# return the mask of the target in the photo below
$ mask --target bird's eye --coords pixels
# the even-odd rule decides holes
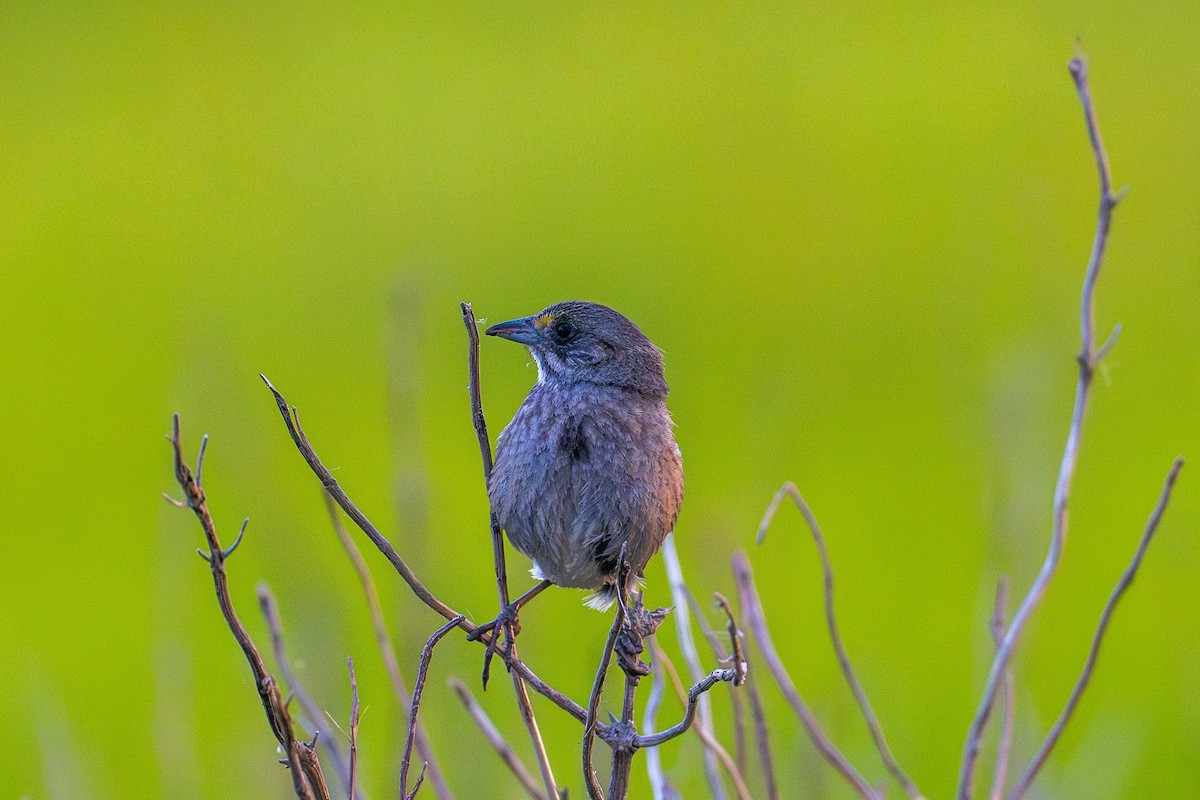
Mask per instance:
[[[563,320],[555,323],[552,328],[555,338],[564,343],[572,339],[575,335],[577,331],[575,326],[569,321]]]

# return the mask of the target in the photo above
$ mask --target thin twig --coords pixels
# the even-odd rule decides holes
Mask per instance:
[[[642,727],[646,736],[655,733],[657,729],[657,713],[661,705],[665,687],[665,680],[662,659],[655,655],[650,660],[652,671],[652,686],[644,709]],[[668,792],[668,784],[663,770],[661,754],[658,748],[649,748],[645,757],[647,772],[652,791],[653,800],[665,800]]]
[[[357,747],[358,731],[360,720],[360,701],[352,657],[348,657],[347,661],[350,685],[352,693],[352,702],[349,723],[350,763],[349,770],[350,783],[348,796],[352,798],[356,796],[357,772]]]
[[[1001,800],[1007,777],[1014,727],[1015,686],[1011,663],[1006,669],[1001,690],[1001,705],[1002,711],[1000,732],[997,747],[997,753],[991,792],[991,800]],[[990,625],[994,644],[998,647],[1002,641],[1005,629],[1005,617],[1008,597],[1009,583],[1006,575],[998,583]]]
[[[688,723],[689,717],[694,717],[698,697],[719,682],[734,682],[736,678],[736,668],[727,668],[713,671],[699,683],[685,690],[676,669],[656,638],[650,641],[655,660],[660,662],[671,681],[679,700],[685,706],[685,719],[675,726],[653,735],[648,734],[636,737],[634,743],[638,747],[656,746],[689,730],[695,732],[707,751],[711,752],[730,777],[739,800],[750,800],[750,795],[745,781],[743,772],[724,748],[714,737],[696,725]]]
[[[467,711],[493,748],[519,781],[532,800],[545,800],[545,796],[534,778],[494,725],[484,709],[479,704],[465,684],[456,679],[452,679],[449,684],[456,693]]]
[[[387,559],[423,603],[446,619],[459,619],[458,628],[469,634],[478,627],[432,594],[400,556],[392,545],[351,500],[316,454],[300,424],[297,412],[265,376],[259,375],[273,395],[293,442],[325,489]],[[586,718],[583,707],[539,678],[524,662],[510,654],[505,646],[497,646],[496,652],[511,670],[521,676],[528,685],[580,722]],[[477,639],[485,645],[491,644],[493,637],[489,634],[483,634]]]
[[[866,800],[879,800],[883,795],[874,789],[847,759],[827,736],[800,696],[775,649],[766,624],[765,614],[754,584],[753,573],[745,552],[738,552],[733,557],[732,566],[741,605],[745,612],[761,653],[787,700],[797,714],[811,741],[825,760]]]
[[[735,747],[734,760],[739,772],[745,773],[747,760],[746,751],[745,712],[740,692],[731,692],[729,695],[732,702]],[[687,601],[690,609],[694,615],[702,634],[709,643],[718,662],[724,664],[733,663],[733,657],[729,655],[718,636],[706,619],[704,611],[691,591],[687,589]],[[742,682],[735,684],[740,685],[749,678],[745,675]],[[748,669],[748,663],[743,661],[743,666]],[[718,592],[715,596],[725,600]],[[721,605],[720,599],[717,604]]]
[[[1009,796],[1009,800],[1020,800],[1034,780],[1051,752],[1058,742],[1065,727],[1072,717],[1081,698],[1088,685],[1095,666],[1104,637],[1116,607],[1136,576],[1139,567],[1166,510],[1177,476],[1183,465],[1183,458],[1176,458],[1167,476],[1158,501],[1147,523],[1131,562],[1112,591],[1101,615],[1084,667],[1063,710],[1043,742],[1033,760]]]
[[[839,631],[834,606],[834,574],[824,537],[814,515],[794,483],[787,481],[777,492],[766,510],[758,531],[757,542],[761,544],[780,504],[785,497],[790,497],[803,516],[810,531],[821,561],[824,590],[824,609],[827,627],[841,671],[853,695],[866,723],[873,741],[887,770],[913,800],[921,798],[921,793],[899,765],[890,749],[880,723],[853,668]]]
[[[360,580],[367,603],[377,644],[394,691],[406,720],[411,713],[412,700],[401,673],[394,647],[387,629],[377,588],[367,563],[342,521],[332,494],[323,491],[322,495],[325,501],[333,527]],[[437,762],[423,724],[417,723],[415,748],[427,767],[427,774],[435,793],[440,800],[453,800],[453,795]]]
[[[599,707],[603,691],[603,687],[617,637],[624,620],[624,604],[618,606],[610,632],[606,640],[589,699],[584,726],[581,754],[582,766],[585,785],[590,800],[604,800],[604,795],[595,773],[592,754],[595,735],[597,731]]]
[[[471,304],[464,302],[459,305],[468,337],[469,392],[473,421],[480,449],[486,490],[493,466],[492,452],[481,401],[479,357],[479,336]],[[547,798],[557,798],[559,793],[550,762],[530,700],[524,679],[518,670],[510,670],[519,711],[528,733],[547,793]],[[489,514],[498,595],[501,614],[508,613],[509,601],[502,530],[493,510]],[[503,631],[508,644],[509,663],[520,663],[516,642],[517,614],[515,608],[507,616]],[[484,673],[484,686],[487,682],[488,661],[499,644],[502,631],[493,631],[494,644],[489,644],[485,652]]]
[[[317,734],[326,716],[309,693],[292,668],[285,649],[277,601],[265,583],[259,583],[257,594],[261,612],[267,625],[272,642],[272,647],[278,668],[293,697],[298,701],[309,721],[312,733]],[[334,736],[325,736],[321,741],[332,759],[343,787],[349,792],[350,780],[350,766]],[[356,796],[349,793],[350,798]]]
[[[687,602],[687,588],[672,533],[667,536],[661,548],[662,557],[666,569],[672,601],[676,608],[676,627],[677,639],[692,681],[699,682],[705,674],[693,636]],[[715,755],[709,750],[704,751],[705,772],[713,800],[726,800],[725,788],[720,779]],[[713,733],[711,700],[706,694],[699,698],[698,723],[711,737]]]
[[[228,548],[222,548],[204,491],[183,458],[179,414],[174,414],[170,441],[173,448],[175,477],[184,494],[184,501],[172,501],[192,510],[201,524],[208,549],[198,551],[209,565],[219,607],[228,627],[244,654],[253,674],[257,691],[272,732],[287,757],[295,793],[300,800],[329,800],[329,794],[315,749],[315,743],[309,744],[295,739],[292,721],[275,679],[266,669],[263,659],[234,609],[229,591],[225,562],[233,553],[245,532],[245,521],[235,543]],[[202,474],[203,458],[207,443],[206,436],[197,465],[197,474]]]
[[[422,649],[417,676],[414,685],[411,711],[409,715],[407,734],[401,762],[399,783],[401,800],[411,800],[415,795],[421,783],[420,777],[410,793],[407,788],[407,780],[413,746],[421,699],[434,648],[443,637],[458,625],[461,620],[456,618],[442,625],[431,635]],[[422,777],[425,771],[423,767]]]
[[[758,673],[748,675],[745,685],[750,701],[751,711],[754,722],[758,753],[769,800],[780,800],[780,794],[774,766],[769,733],[766,723],[766,718],[758,688]]]
[[[1097,363],[1094,329],[1094,292],[1103,259],[1113,212],[1119,199],[1112,191],[1110,169],[1098,126],[1087,79],[1086,63],[1081,54],[1070,61],[1069,67],[1082,107],[1099,178],[1100,198],[1096,231],[1083,285],[1080,307],[1081,347],[1077,359],[1079,371],[1073,411],[1054,492],[1052,534],[1046,557],[1038,574],[1014,615],[993,660],[981,699],[968,731],[956,794],[957,800],[970,800],[983,733],[990,716],[997,692],[1013,652],[1030,617],[1039,604],[1055,572],[1065,545],[1067,529],[1067,504],[1078,456],[1089,392]]]

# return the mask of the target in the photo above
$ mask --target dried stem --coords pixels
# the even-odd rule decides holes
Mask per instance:
[[[882,797],[849,762],[823,731],[797,691],[775,649],[766,624],[765,614],[754,584],[753,573],[745,552],[738,552],[733,556],[732,567],[738,589],[740,602],[762,655],[787,700],[797,714],[811,741],[825,760],[866,800],[877,800]]]
[[[599,707],[608,668],[616,641],[624,620],[624,608],[623,604],[618,607],[609,635],[606,640],[589,699],[584,726],[581,754],[585,787],[591,800],[604,800],[604,795],[595,774],[592,754],[595,735],[597,731]]]
[[[242,540],[248,520],[244,521],[236,541],[228,548],[222,548],[199,477],[202,473],[207,436],[200,450],[195,479],[183,457],[181,440],[179,414],[174,414],[171,440],[173,449],[175,477],[184,493],[184,501],[172,501],[175,505],[191,508],[202,526],[208,550],[197,551],[209,564],[219,607],[228,627],[246,657],[254,677],[256,687],[271,730],[287,757],[295,793],[302,800],[329,800],[329,794],[315,749],[315,743],[306,743],[295,739],[292,721],[275,679],[267,670],[261,655],[235,612],[229,592],[225,563]]]
[[[762,768],[766,787],[769,800],[780,800],[780,794],[774,767],[774,762],[771,749],[769,732],[766,723],[765,713],[757,686],[758,680],[757,673],[748,676],[745,686],[749,697],[752,715],[755,727],[755,734],[760,764]]]
[[[700,681],[705,674],[693,636],[687,599],[688,592],[672,533],[667,536],[661,548],[661,552],[667,574],[672,600],[676,609],[676,627],[677,639],[692,681]],[[716,757],[709,749],[704,751],[705,771],[713,800],[725,800],[725,789],[720,779]],[[713,735],[711,699],[706,695],[701,695],[699,702],[698,715],[699,724],[708,734]]]
[[[726,664],[733,663],[733,659],[726,650],[720,639],[705,617],[704,611],[695,597],[688,588],[687,599],[690,610],[694,615],[702,634],[709,643],[718,663]],[[739,771],[744,773],[746,769],[745,713],[740,693],[731,691],[730,696],[732,702],[735,744],[734,760]],[[717,592],[714,597],[720,598],[716,605],[721,606],[723,601],[727,607],[727,600]],[[743,655],[738,658],[743,667],[748,668]],[[747,674],[742,680],[734,684],[740,686],[749,678]],[[726,614],[732,614],[727,609]]]
[[[1001,690],[1002,717],[992,787],[990,796],[992,800],[1001,800],[1007,776],[1014,726],[1014,713],[1015,697],[1013,673],[1011,663],[1006,669]],[[998,583],[990,625],[990,629],[995,645],[999,646],[1003,638],[1005,627],[1005,610],[1007,605],[1009,584],[1008,578],[1004,576]]]
[[[470,303],[462,302],[460,306],[462,317],[468,336],[469,389],[473,421],[481,453],[485,486],[489,481],[493,465],[492,452],[481,401],[479,357],[479,335]],[[553,772],[522,675],[516,669],[510,672],[521,718],[526,726],[549,799],[559,795]],[[510,611],[502,530],[493,510],[489,515],[498,595],[501,614],[506,616],[503,631],[508,643],[510,663],[519,661],[515,635],[518,626],[516,608]],[[501,637],[501,631],[493,631],[493,643],[486,649],[483,680],[485,687],[487,682],[488,662]]]
[[[360,702],[357,683],[352,658],[348,656],[347,660],[350,686],[352,694],[352,701],[349,722],[350,763],[349,770],[350,783],[348,793],[349,798],[356,798],[357,770],[357,743],[360,718]]]
[[[265,583],[260,583],[257,590],[260,608],[271,637],[273,650],[278,668],[294,699],[298,701],[308,719],[313,734],[317,734],[327,715],[322,711],[293,670],[284,646],[282,626],[275,598]],[[321,741],[332,759],[343,786],[348,792],[350,797],[356,797],[350,792],[350,764],[342,753],[335,737],[326,736]]]
[[[1137,571],[1165,512],[1178,474],[1183,465],[1183,460],[1177,457],[1167,476],[1158,501],[1147,523],[1131,562],[1112,591],[1102,613],[1083,669],[1064,708],[1031,763],[1010,795],[1008,800],[1020,800],[1036,777],[1051,752],[1058,742],[1064,729],[1074,713],[1080,699],[1088,685],[1095,666],[1104,637],[1116,607],[1136,576]]]
[[[494,725],[484,709],[479,704],[466,686],[460,681],[452,679],[450,684],[469,714],[493,748],[519,781],[532,800],[544,800],[545,796],[537,784],[535,779],[501,735]]]
[[[1119,199],[1112,191],[1108,159],[1101,138],[1087,80],[1086,63],[1081,55],[1070,61],[1069,67],[1082,106],[1099,177],[1100,198],[1097,224],[1092,249],[1083,284],[1080,312],[1081,330],[1081,348],[1077,358],[1079,371],[1074,407],[1054,492],[1051,541],[1043,565],[1012,619],[993,660],[981,700],[968,731],[956,795],[957,800],[970,800],[982,738],[999,688],[1013,652],[1030,617],[1039,604],[1055,572],[1065,544],[1067,528],[1067,504],[1076,465],[1089,393],[1097,363],[1094,327],[1094,291],[1100,271],[1113,213]]]
[[[780,504],[785,497],[790,497],[803,516],[811,533],[821,561],[824,590],[824,609],[827,627],[841,671],[854,696],[882,760],[891,775],[903,788],[910,798],[916,800],[922,796],[920,792],[898,764],[888,745],[880,723],[853,668],[841,637],[834,608],[834,574],[824,538],[815,517],[794,483],[789,481],[783,484],[768,506],[759,528],[757,539],[760,545]]]
[[[674,665],[655,638],[650,641],[655,663],[660,663],[669,676],[679,699],[685,708],[685,719],[673,727],[656,734],[648,734],[636,737],[635,744],[639,747],[653,747],[681,735],[689,729],[694,731],[705,747],[724,768],[732,781],[739,800],[750,800],[749,792],[745,783],[743,771],[715,738],[700,727],[689,723],[694,719],[698,698],[718,682],[730,682],[737,685],[737,668],[730,668],[715,670],[689,689],[685,690]]]
[[[652,672],[652,685],[643,714],[643,722],[642,727],[646,736],[655,733],[657,729],[657,714],[662,702],[665,686],[665,679],[662,659],[655,655],[650,661]],[[647,772],[652,791],[653,800],[665,800],[668,790],[668,784],[662,766],[661,754],[657,748],[650,748],[645,756]],[[658,650],[652,642],[652,651]]]
[[[327,492],[322,492],[333,527],[360,580],[367,603],[378,647],[394,691],[406,719],[411,715],[412,700],[401,673],[393,644],[387,629],[377,588],[369,567],[349,532],[343,524],[333,497]],[[423,724],[417,723],[415,748],[427,767],[427,775],[435,793],[440,800],[453,800],[453,795],[435,758]]]
[[[458,628],[469,634],[478,627],[432,594],[403,560],[392,545],[357,507],[341,487],[314,451],[299,421],[298,413],[264,375],[259,375],[272,393],[295,445],[325,489],[387,559],[423,603],[446,619],[459,619]],[[503,646],[498,646],[495,651],[512,671],[520,676],[527,684],[580,722],[584,722],[585,714],[583,707],[539,678],[528,666]],[[478,640],[487,646],[494,639],[489,633],[478,636]]]
[[[422,649],[417,676],[414,685],[411,710],[409,717],[407,734],[401,762],[399,783],[401,800],[410,800],[414,797],[421,782],[421,778],[418,779],[411,792],[407,789],[407,780],[415,736],[415,731],[418,720],[419,708],[434,648],[442,638],[458,625],[461,619],[456,618],[442,625],[431,635]],[[425,771],[423,767],[422,777]]]

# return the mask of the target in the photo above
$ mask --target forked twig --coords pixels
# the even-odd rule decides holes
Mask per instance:
[[[521,784],[532,800],[544,800],[545,796],[534,778],[494,725],[484,709],[478,703],[466,685],[456,679],[451,679],[450,684],[469,714],[490,744]]]
[[[740,655],[736,657],[730,655],[716,633],[708,622],[702,608],[689,588],[686,592],[688,605],[703,635],[708,642],[719,664],[733,664],[735,659],[744,667],[742,679],[734,684],[739,686],[749,684],[748,663],[742,650],[741,634],[738,630],[736,639],[731,631],[731,641],[738,641]],[[745,709],[739,692],[730,692],[732,704],[735,745],[734,761],[739,771],[744,774],[746,769]],[[730,624],[736,627],[726,599],[716,592],[717,604],[728,616]]]
[[[184,493],[184,501],[173,501],[175,505],[189,508],[194,512],[202,527],[208,549],[199,553],[209,565],[219,606],[226,623],[246,658],[253,674],[257,691],[272,732],[287,757],[295,793],[300,800],[329,800],[329,794],[315,749],[315,741],[307,743],[295,739],[292,721],[275,679],[267,670],[258,650],[234,609],[229,591],[225,562],[231,556],[247,527],[244,521],[236,543],[226,549],[221,546],[203,489],[183,457],[179,415],[175,413],[170,440],[173,448],[175,477]],[[207,443],[206,436],[197,467],[196,475],[202,474],[204,453]]]
[[[991,665],[983,693],[967,734],[956,795],[957,800],[970,800],[982,738],[997,694],[1013,652],[1030,617],[1039,604],[1055,572],[1065,545],[1067,525],[1067,504],[1079,452],[1084,417],[1097,360],[1094,327],[1094,292],[1103,259],[1113,212],[1119,199],[1112,191],[1108,159],[1101,138],[1087,79],[1086,63],[1082,56],[1075,56],[1069,66],[1083,110],[1099,178],[1100,197],[1097,224],[1091,253],[1084,279],[1080,307],[1081,347],[1078,356],[1078,380],[1072,415],[1054,492],[1052,534],[1046,557],[1038,574],[1011,620]]]
[[[1009,800],[1020,800],[1034,780],[1073,715],[1080,700],[1090,681],[1104,637],[1117,605],[1133,581],[1167,507],[1177,476],[1183,465],[1183,459],[1177,457],[1167,476],[1158,501],[1147,523],[1132,560],[1111,593],[1102,613],[1082,671],[1065,706],[1027,769],[1009,796]]]
[[[743,771],[716,738],[701,727],[693,724],[698,697],[720,682],[737,683],[737,668],[727,668],[715,670],[689,689],[685,690],[675,667],[655,637],[650,642],[655,661],[669,677],[680,701],[685,707],[685,719],[670,728],[655,734],[647,734],[637,737],[636,744],[640,747],[655,747],[692,729],[706,748],[722,766],[730,777],[739,800],[750,800],[750,794],[745,782]]]
[[[789,704],[797,714],[811,741],[825,760],[866,800],[879,800],[883,796],[873,788],[827,736],[800,696],[775,649],[766,624],[765,615],[754,584],[753,573],[745,552],[737,552],[733,557],[732,566],[741,604],[764,660],[775,678]]]
[[[811,533],[821,561],[824,591],[824,610],[827,627],[840,669],[852,693],[868,727],[870,734],[884,764],[892,776],[914,800],[922,797],[921,793],[899,765],[890,749],[880,723],[853,668],[841,637],[834,608],[834,574],[824,537],[814,515],[794,483],[788,480],[777,492],[766,510],[758,531],[757,542],[761,544],[780,504],[785,497],[790,497],[802,514]]]
[[[434,648],[443,637],[456,627],[461,620],[457,618],[445,623],[432,634],[422,649],[417,676],[414,685],[411,710],[408,721],[408,729],[401,761],[399,784],[402,800],[411,800],[415,795],[420,785],[425,771],[424,767],[411,792],[407,789],[407,780],[415,736],[415,731],[418,720],[419,708]]]

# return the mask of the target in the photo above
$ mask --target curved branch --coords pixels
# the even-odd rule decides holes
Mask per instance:
[[[766,624],[765,615],[754,584],[753,573],[745,552],[737,552],[733,558],[732,565],[741,603],[758,644],[758,648],[786,698],[799,718],[811,741],[825,760],[866,800],[880,800],[882,794],[874,789],[847,759],[825,733],[800,696],[775,649]]]
[[[787,481],[777,492],[766,510],[758,531],[757,542],[761,544],[777,510],[784,497],[790,497],[803,516],[810,530],[819,555],[822,567],[824,592],[824,608],[827,627],[841,671],[867,724],[872,739],[888,771],[913,800],[923,797],[915,785],[898,764],[886,740],[882,727],[852,666],[840,634],[834,607],[834,573],[823,535],[813,513],[793,482]]]

